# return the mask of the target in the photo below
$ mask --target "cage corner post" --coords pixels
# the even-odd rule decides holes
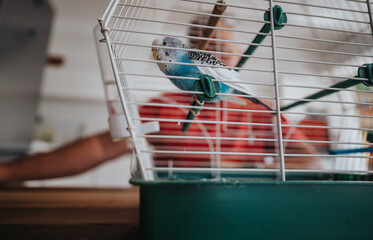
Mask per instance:
[[[286,173],[284,155],[284,151],[282,135],[282,128],[280,106],[280,100],[279,81],[277,69],[276,45],[276,44],[274,24],[273,1],[269,0],[270,16],[271,37],[272,45],[272,51],[274,79],[275,91],[276,109],[277,131],[278,146],[279,150],[280,167],[281,179],[282,181],[286,181]]]
[[[155,175],[152,162],[146,161],[142,157],[142,150],[140,146],[139,142],[137,138],[136,127],[133,121],[132,122],[131,111],[127,105],[127,101],[124,95],[121,84],[121,79],[119,75],[119,71],[117,66],[117,62],[115,58],[111,43],[110,37],[108,33],[109,30],[106,28],[102,30],[105,38],[114,75],[115,81],[117,88],[119,97],[121,101],[121,104],[124,115],[127,122],[128,127],[127,131],[128,131],[133,141],[137,162],[139,167],[142,178],[146,181],[150,181],[155,180]],[[106,24],[103,25],[106,26]],[[112,15],[112,10],[111,13]]]

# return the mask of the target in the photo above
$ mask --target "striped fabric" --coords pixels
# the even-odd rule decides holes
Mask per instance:
[[[188,109],[184,108],[164,106],[148,106],[145,104],[140,110],[141,117],[146,118],[158,118],[160,122],[161,131],[155,135],[162,136],[183,136],[235,138],[227,140],[223,139],[219,141],[215,139],[185,139],[165,138],[159,137],[149,138],[149,142],[153,145],[155,150],[182,151],[225,152],[229,154],[222,154],[219,156],[223,166],[232,166],[235,164],[241,166],[249,166],[255,163],[263,162],[264,156],[256,155],[254,154],[268,153],[275,153],[276,141],[252,140],[252,138],[263,139],[277,139],[276,126],[260,125],[254,124],[276,124],[276,120],[271,113],[249,112],[244,110],[267,110],[262,106],[247,100],[247,105],[240,105],[228,102],[218,103],[205,103],[204,107],[219,107],[232,109],[232,111],[222,110],[203,109],[195,119],[201,121],[218,121],[229,122],[220,124],[212,123],[193,123],[188,132],[183,134],[181,131],[182,123],[167,121],[170,119],[177,119],[181,120],[185,119]],[[159,153],[155,153],[154,158],[158,166],[166,166],[171,159],[173,162],[174,166],[209,166],[210,161],[217,158],[216,154]],[[169,93],[150,101],[149,103],[189,105],[191,100],[191,96],[186,94],[174,94]],[[292,139],[307,139],[299,130],[293,128],[283,127],[283,138]],[[255,153],[252,155],[238,155],[234,153]],[[282,124],[288,124],[284,116]],[[233,111],[236,109],[242,111]]]

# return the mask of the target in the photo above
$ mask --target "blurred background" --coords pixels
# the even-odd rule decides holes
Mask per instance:
[[[74,139],[90,135],[108,129],[107,117],[108,118],[104,95],[95,42],[93,35],[94,28],[98,23],[97,19],[102,13],[108,4],[109,0],[53,0],[49,2],[54,12],[47,55],[61,57],[64,61],[59,67],[49,64],[45,67],[41,90],[41,100],[39,105],[38,112],[43,121],[37,128],[37,138],[43,140],[51,134],[50,148],[58,147]],[[108,162],[88,172],[72,177],[55,180],[27,182],[29,185],[46,186],[71,186],[122,187],[129,186],[128,181],[130,176],[129,163],[130,156],[124,156]]]
[[[103,12],[109,1],[105,0],[27,0],[7,1],[1,1],[1,37],[0,88],[2,101],[0,107],[3,112],[9,114],[1,114],[2,122],[0,129],[0,142],[1,156],[0,161],[5,162],[14,157],[22,155],[27,150],[29,141],[31,153],[48,151],[63,145],[70,141],[102,131],[107,130],[107,112],[93,32],[94,27],[98,24],[97,19]],[[98,168],[74,177],[43,181],[29,181],[25,185],[34,186],[128,186],[129,170],[129,162],[125,156],[102,165]],[[9,50],[13,57],[6,58],[5,51],[10,45],[14,48]],[[7,76],[5,71],[10,66],[15,66]],[[19,100],[9,98],[10,94]],[[8,29],[8,37],[3,34]],[[22,52],[16,57],[14,52]],[[31,70],[24,67],[28,65]],[[5,95],[10,89],[11,93]]]
[[[34,153],[50,151],[69,142],[107,129],[107,111],[93,32],[99,18],[110,0],[1,0],[0,5],[0,42],[0,110],[2,111],[0,129],[0,161],[5,162],[29,152]],[[325,51],[350,52],[356,56],[347,58],[343,55],[299,51],[283,48],[278,50],[278,57],[284,59],[278,66],[282,72],[292,71],[302,73],[341,76],[348,78],[356,75],[356,67],[304,64],[300,62],[295,63],[285,59],[297,59],[312,61],[321,61],[357,65],[372,61],[372,48],[331,44],[320,44],[315,41],[301,41],[284,37],[278,40],[278,45],[314,49]],[[339,41],[371,43],[371,35],[356,35],[353,31],[365,33],[370,31],[370,24],[359,24],[351,22],[338,22],[330,19],[303,17],[302,14],[315,13],[311,8],[284,3],[283,7],[289,12],[293,23],[301,25],[344,29],[347,33],[342,34],[337,32],[319,30],[310,28],[286,27],[280,34],[295,36]],[[77,176],[53,180],[33,181],[25,182],[29,186],[84,186],[107,187],[127,187],[130,174],[130,156],[123,156]],[[281,95],[290,98],[301,98],[316,91],[312,86],[328,86],[340,80],[302,76],[301,81],[299,76],[283,74],[279,76],[282,85],[306,85],[312,88],[281,87]],[[295,111],[342,114],[355,114],[356,108],[341,104],[336,109],[335,105],[319,102],[298,107]],[[306,120],[304,115],[288,114],[289,118],[296,123],[305,123],[310,125],[349,126],[354,124],[359,127],[359,123],[338,121],[339,118],[328,118],[324,115],[318,116],[309,116]],[[343,137],[341,132],[324,131],[316,132],[312,130],[309,137],[318,140],[343,141],[344,138],[353,141],[361,141],[361,135]],[[150,22],[137,25],[138,29],[151,29],[155,32],[185,34],[187,27],[162,25]],[[349,92],[341,92],[323,99],[334,101],[349,101],[372,102],[371,94],[356,94]],[[318,9],[316,14],[339,18],[347,18],[369,22],[368,15],[349,12],[328,11],[328,9]],[[365,10],[366,5],[354,2],[333,0],[326,2],[316,0],[312,3],[322,3],[326,6],[338,6],[346,9]],[[191,16],[180,14],[153,13],[147,17],[170,21],[191,22]],[[211,12],[211,5],[185,3],[181,1],[174,1],[175,9]],[[270,83],[274,80],[272,74],[246,72],[243,79],[256,79],[255,82]],[[126,68],[139,72],[150,71],[159,72],[155,64],[142,64],[127,62]],[[272,65],[271,61],[253,58],[250,62],[249,69],[271,69]],[[128,56],[151,60],[149,49],[133,47]],[[240,24],[227,22],[234,25],[235,29],[258,31],[262,24],[253,22]],[[273,87],[256,85],[252,88],[262,96],[273,96]],[[154,35],[146,37],[140,35],[132,39],[133,42],[150,45]],[[148,80],[136,81],[137,87],[149,86],[149,80],[154,84],[165,83],[164,79]],[[246,18],[248,9],[236,9],[226,14],[233,16]],[[259,48],[256,55],[271,57],[271,48]],[[164,7],[170,5],[170,1],[149,1],[152,6]],[[254,7],[266,8],[266,2],[253,0],[250,4]],[[250,19],[262,19],[263,12],[251,11]],[[145,101],[155,94],[149,92],[141,96],[140,101]],[[236,39],[252,39],[254,35],[245,36],[238,32]],[[324,144],[318,149],[322,154],[330,148]],[[362,126],[370,127],[371,121],[369,117]],[[247,1],[237,0],[234,4],[245,5]],[[289,104],[293,100],[283,100],[282,105]],[[167,81],[165,88],[175,88]],[[267,38],[263,44],[268,44],[271,40]]]

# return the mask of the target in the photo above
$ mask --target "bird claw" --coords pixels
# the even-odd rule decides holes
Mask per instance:
[[[194,94],[192,97],[195,102],[201,106],[204,104],[204,101],[201,102],[198,98],[197,95]]]
[[[190,109],[190,112],[196,117],[201,113],[199,112],[196,113],[194,110],[195,109]]]

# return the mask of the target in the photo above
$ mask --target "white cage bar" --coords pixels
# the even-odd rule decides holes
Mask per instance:
[[[227,0],[223,3],[215,0],[112,0],[99,21],[109,54],[115,81],[107,81],[106,85],[116,86],[120,98],[111,102],[121,104],[133,143],[140,172],[145,180],[154,180],[163,173],[170,177],[179,172],[193,174],[210,173],[213,178],[227,177],[231,174],[275,174],[277,180],[287,181],[287,173],[358,174],[371,175],[372,160],[371,149],[373,143],[368,140],[373,131],[373,100],[372,87],[366,87],[361,83],[370,83],[371,78],[357,76],[357,69],[369,69],[362,64],[373,64],[373,28],[371,4],[370,0],[314,0],[306,2],[298,0],[268,0],[259,1]],[[204,94],[197,91],[181,91],[171,84],[169,78],[199,82],[200,78],[169,75],[164,74],[158,69],[157,64],[170,62],[152,59],[151,55],[152,41],[157,37],[172,37],[179,38],[186,43],[194,41],[208,40],[213,42],[214,49],[205,49],[197,51],[214,55],[219,59],[250,58],[244,66],[210,66],[215,69],[231,69],[239,71],[240,83],[253,89],[259,99],[266,101],[273,106],[273,110],[238,106],[224,101],[199,107],[190,105],[192,94]],[[274,5],[279,5],[287,15],[287,21],[282,29],[275,30],[274,19],[264,20],[263,15],[267,10],[273,17]],[[141,132],[143,122],[159,122],[161,130],[152,134]],[[192,28],[216,30],[216,36],[189,35]],[[177,133],[173,130],[186,122],[192,122],[193,132]],[[323,90],[336,92],[319,99],[305,99],[310,95]],[[359,87],[340,88],[333,85],[346,80],[355,81]],[[199,109],[202,115],[193,120],[186,120],[185,115],[192,109]],[[212,17],[222,18],[223,25],[206,26],[206,20]],[[213,6],[227,6],[226,12],[222,15],[212,13]],[[174,65],[204,67],[204,64],[189,63],[174,61]],[[288,110],[281,108],[298,101],[306,103]],[[241,93],[218,93],[217,96],[244,97]],[[244,50],[250,46],[258,46],[256,53],[248,55]],[[253,38],[259,35],[267,37],[262,43],[252,43]],[[303,159],[311,159],[318,164],[301,166]],[[270,24],[270,33],[264,33],[259,31],[264,24]],[[343,150],[364,149],[368,151],[343,154]],[[177,52],[185,48],[165,46],[161,48]],[[237,51],[226,51],[225,46],[241,50]],[[218,36],[220,34],[233,35],[229,38]],[[215,80],[222,83],[227,82],[223,79]]]

